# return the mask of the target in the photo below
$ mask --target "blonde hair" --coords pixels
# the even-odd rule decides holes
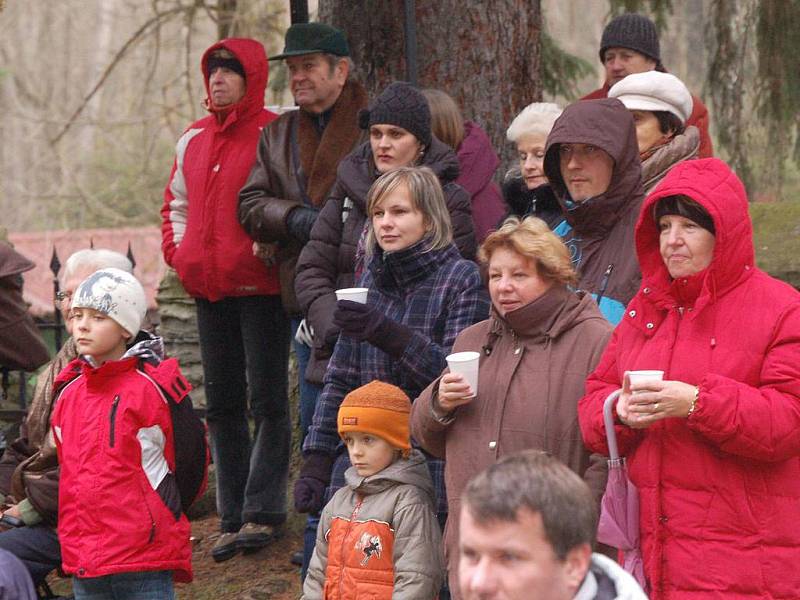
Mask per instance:
[[[452,227],[449,213],[439,179],[429,167],[420,167],[401,167],[389,171],[378,178],[371,187],[367,196],[367,211],[368,227],[365,252],[367,257],[374,255],[377,241],[372,223],[372,219],[376,206],[380,204],[386,196],[404,184],[409,192],[413,206],[424,214],[424,222],[428,230],[429,244],[425,251],[439,250],[448,246],[452,241]]]
[[[426,98],[431,112],[431,129],[436,138],[448,145],[455,151],[460,147],[465,135],[463,118],[458,106],[452,97],[440,90],[429,88],[421,90],[422,95]]]
[[[537,217],[530,216],[521,221],[515,217],[508,218],[498,230],[493,232],[486,238],[479,251],[479,260],[488,266],[492,255],[498,248],[507,248],[532,261],[535,265],[538,275],[547,281],[568,285],[576,285],[577,276],[572,264],[569,250],[557,235],[551,231],[547,224]]]
[[[552,103],[532,103],[525,107],[514,119],[508,128],[506,134],[507,139],[511,142],[516,142],[523,136],[534,133],[548,136],[555,122],[562,113],[562,108],[556,104]]]

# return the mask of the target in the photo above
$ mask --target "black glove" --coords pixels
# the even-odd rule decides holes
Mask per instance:
[[[411,329],[391,319],[373,306],[346,300],[339,300],[334,314],[333,323],[340,328],[342,333],[358,341],[367,341],[395,358],[401,357],[414,334]]]
[[[324,507],[324,496],[325,490],[330,481],[333,462],[333,457],[327,454],[319,452],[310,452],[306,458],[294,487],[294,505],[297,512],[302,513],[317,513]]]
[[[306,206],[297,206],[290,211],[287,216],[286,221],[287,230],[292,237],[304,244],[309,241],[311,230],[318,215],[318,211]]]

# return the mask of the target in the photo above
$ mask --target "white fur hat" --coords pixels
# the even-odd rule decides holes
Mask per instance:
[[[131,274],[116,268],[104,268],[93,273],[80,284],[73,295],[71,308],[91,308],[107,315],[115,321],[134,337],[138,334],[146,313],[147,305],[144,289],[136,278]]]
[[[630,110],[657,111],[665,111],[676,115],[681,121],[685,125],[693,109],[693,100],[689,91],[683,82],[674,75],[657,71],[630,74],[610,88],[608,98],[617,98]]]

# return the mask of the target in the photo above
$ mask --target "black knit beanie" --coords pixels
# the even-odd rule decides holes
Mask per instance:
[[[420,91],[407,82],[395,82],[387,86],[384,90],[373,102],[369,109],[363,109],[359,114],[359,126],[363,129],[369,129],[372,125],[381,124],[391,124],[402,128],[410,132],[425,146],[429,146],[431,139],[431,118],[430,109],[427,101]]]
[[[660,218],[666,215],[676,215],[684,217],[690,220],[715,235],[716,235],[714,223],[712,218],[708,212],[699,204],[687,196],[679,195],[663,197],[656,205],[654,211],[655,222],[657,227]]]
[[[214,70],[218,68],[226,68],[238,74],[243,78],[246,79],[245,71],[240,61],[235,58],[225,58],[213,55],[207,59],[207,70],[209,77],[210,77]]]
[[[661,63],[659,38],[654,22],[639,13],[625,13],[614,18],[605,28],[602,35],[599,54],[601,62],[605,62],[604,56],[607,49],[613,47],[620,47],[635,50],[654,60],[659,64]]]

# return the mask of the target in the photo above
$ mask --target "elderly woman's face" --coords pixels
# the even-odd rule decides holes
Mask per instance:
[[[674,131],[667,134],[662,133],[658,119],[653,112],[649,111],[635,110],[631,111],[635,123],[637,140],[639,153],[641,154],[649,150],[653,147],[664,142],[674,136]]]
[[[381,174],[395,168],[412,165],[421,152],[423,146],[416,137],[404,128],[389,124],[378,124],[370,126],[370,142],[374,160],[377,169]]]
[[[544,161],[547,136],[540,133],[529,133],[520,137],[516,143],[520,164],[521,173],[526,186],[530,190],[547,183],[544,171]]]
[[[494,307],[501,316],[505,316],[509,312],[525,306],[541,296],[552,287],[552,282],[543,279],[538,273],[534,261],[509,248],[501,247],[495,250],[490,257],[488,274],[489,278],[489,289],[490,297]]]
[[[660,253],[671,277],[676,278],[686,277],[702,271],[710,265],[715,245],[715,236],[709,231],[688,218],[678,215],[664,215],[659,220],[658,225],[660,233]]]

